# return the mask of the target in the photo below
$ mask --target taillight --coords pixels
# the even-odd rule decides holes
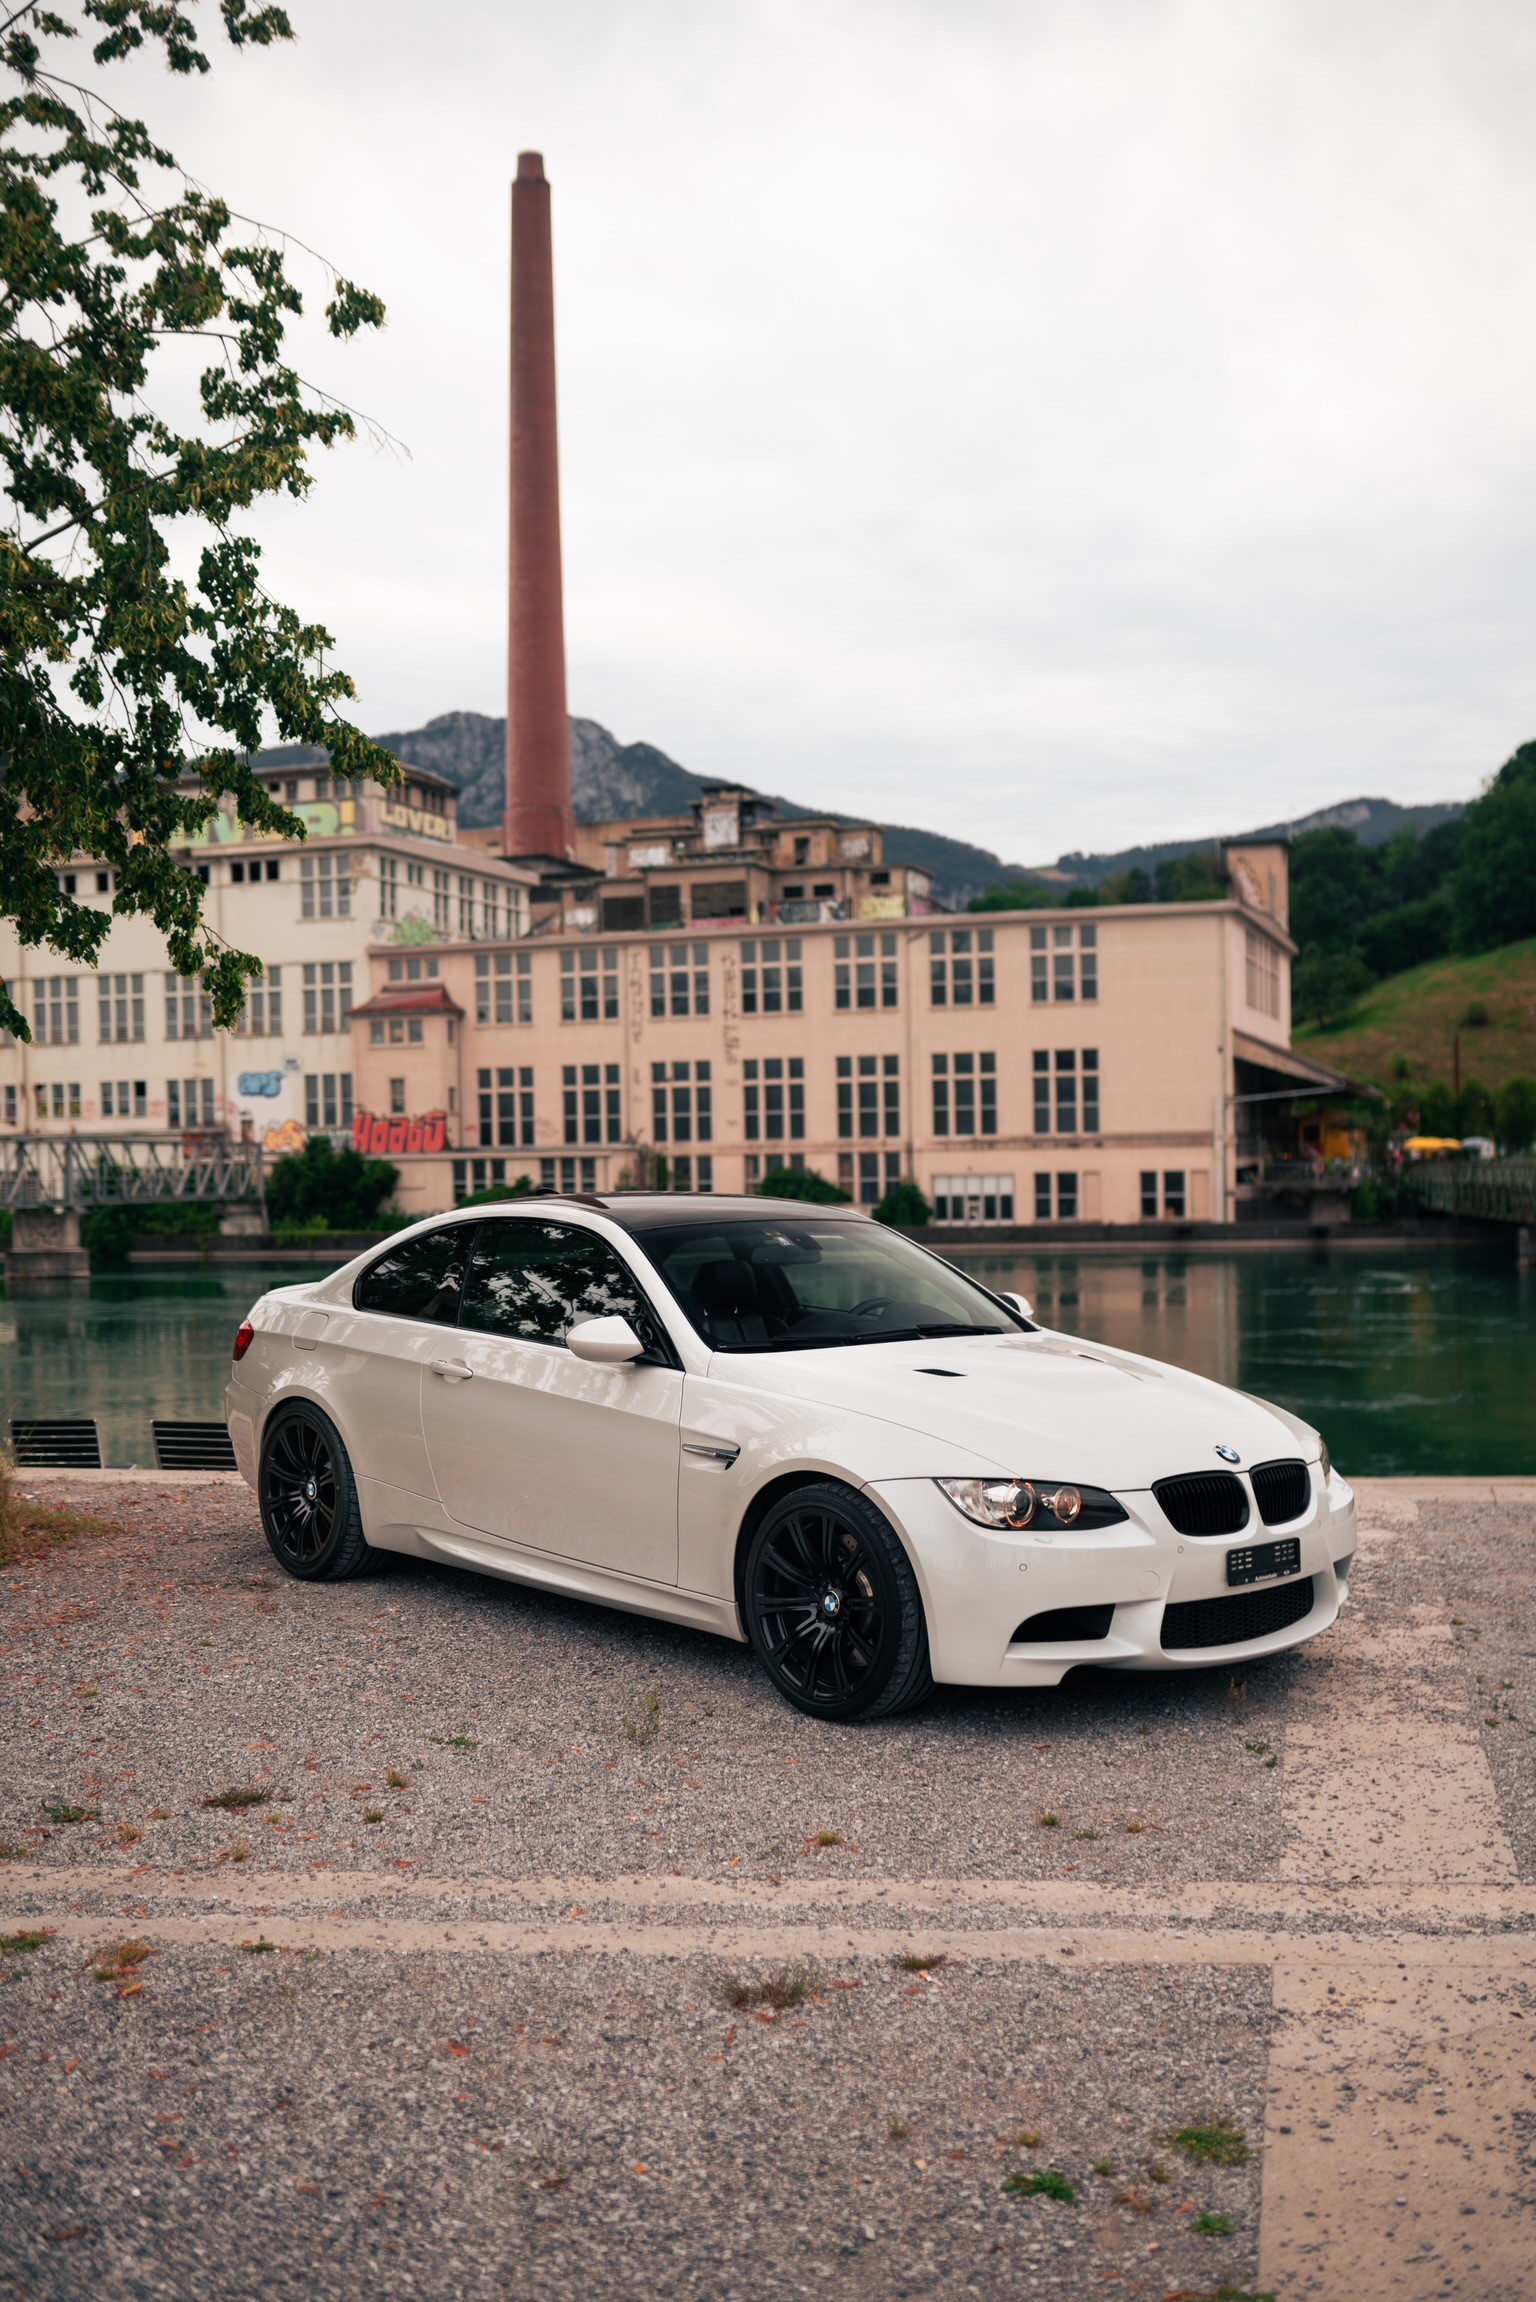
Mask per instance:
[[[249,1321],[244,1321],[240,1326],[234,1339],[232,1356],[236,1364],[244,1357],[255,1337],[255,1330]]]

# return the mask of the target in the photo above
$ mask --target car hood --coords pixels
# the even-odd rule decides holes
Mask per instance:
[[[1317,1455],[1316,1434],[1297,1444],[1304,1425],[1261,1402],[1193,1373],[1071,1336],[1042,1330],[1035,1333],[787,1353],[716,1355],[711,1372],[759,1391],[872,1418],[933,1439],[936,1476],[946,1444],[954,1450],[957,1473],[983,1457],[1005,1473],[1137,1491],[1176,1473],[1220,1468],[1216,1447],[1234,1448],[1243,1468],[1276,1456]]]

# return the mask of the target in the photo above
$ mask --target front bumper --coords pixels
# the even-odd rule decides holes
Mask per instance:
[[[867,1490],[903,1536],[924,1596],[933,1677],[941,1683],[989,1686],[1056,1685],[1070,1668],[1087,1663],[1126,1670],[1170,1670],[1218,1667],[1249,1660],[1302,1643],[1333,1623],[1344,1600],[1355,1547],[1354,1493],[1336,1471],[1325,1481],[1319,1464],[1312,1464],[1309,1508],[1296,1520],[1271,1528],[1261,1523],[1250,1491],[1251,1524],[1235,1537],[1182,1537],[1168,1522],[1150,1491],[1117,1495],[1129,1518],[1100,1531],[994,1532],[966,1520],[931,1479],[875,1483]],[[1312,1577],[1313,1604],[1301,1618],[1265,1635],[1222,1646],[1164,1649],[1163,1612],[1170,1603],[1228,1597],[1226,1551],[1259,1540],[1287,1537],[1300,1542],[1300,1578]],[[1107,1604],[1114,1608],[1107,1637],[1019,1641],[1013,1633],[1041,1613]],[[1250,1592],[1284,1588],[1285,1583],[1242,1586]]]

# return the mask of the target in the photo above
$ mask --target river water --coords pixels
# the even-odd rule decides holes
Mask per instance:
[[[1402,1252],[1261,1250],[1199,1256],[1166,1251],[1103,1254],[966,1252],[963,1263],[989,1284],[1027,1294],[1043,1323],[1179,1364],[1292,1408],[1320,1427],[1345,1474],[1536,1475],[1536,1274],[1515,1274],[1509,1245],[1495,1250]],[[69,1287],[19,1289],[0,1295],[0,1415],[97,1415],[107,1463],[151,1463],[151,1418],[218,1418],[234,1329],[262,1287],[317,1276],[313,1265],[285,1268],[208,1265],[195,1271],[146,1268]]]

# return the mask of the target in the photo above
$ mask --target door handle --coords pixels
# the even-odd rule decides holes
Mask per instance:
[[[435,1360],[430,1362],[431,1372],[451,1381],[472,1379],[474,1370],[466,1363]]]

